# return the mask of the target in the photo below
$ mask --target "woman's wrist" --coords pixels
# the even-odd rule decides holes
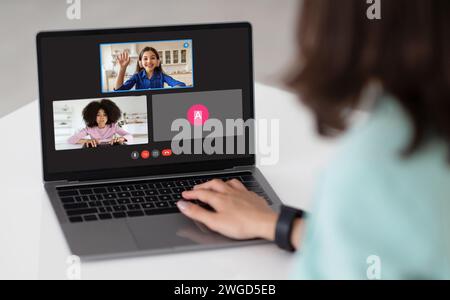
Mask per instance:
[[[302,218],[298,218],[294,221],[293,226],[293,228],[291,236],[291,243],[296,249],[296,251],[299,247],[301,239],[303,235],[304,229],[304,219]]]
[[[263,217],[258,227],[258,231],[259,231],[258,237],[273,242],[275,239],[275,234],[276,226],[278,218],[278,214],[276,212],[272,212]]]

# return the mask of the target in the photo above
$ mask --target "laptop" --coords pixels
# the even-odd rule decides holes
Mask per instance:
[[[71,252],[84,260],[91,260],[138,255],[148,255],[251,245],[265,242],[260,240],[235,241],[213,232],[200,223],[190,220],[180,213],[176,205],[183,191],[215,178],[225,180],[238,179],[249,189],[261,196],[277,211],[281,203],[273,189],[255,165],[255,130],[250,121],[254,118],[254,89],[252,51],[252,29],[249,23],[217,24],[72,31],[42,32],[37,35],[37,48],[44,185]],[[211,209],[198,200],[195,204]]]

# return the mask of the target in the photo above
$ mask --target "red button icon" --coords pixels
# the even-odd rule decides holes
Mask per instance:
[[[170,149],[169,149],[162,150],[162,156],[167,157],[171,156],[172,154],[172,150]]]
[[[150,152],[146,150],[145,150],[141,152],[141,155],[142,159],[148,159],[150,156]]]

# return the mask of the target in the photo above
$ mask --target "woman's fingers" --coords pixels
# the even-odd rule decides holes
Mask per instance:
[[[224,193],[228,191],[229,187],[226,183],[219,179],[215,179],[211,180],[202,184],[196,185],[194,188],[194,190],[201,189],[207,189],[222,193]]]
[[[181,200],[177,202],[177,205],[181,212],[188,217],[196,221],[198,221],[202,223],[211,229],[214,230],[214,217],[215,217],[214,213],[207,210],[199,206],[186,201]]]
[[[182,193],[182,197],[187,200],[199,200],[209,205],[213,208],[217,210],[218,207],[220,207],[220,203],[222,200],[217,192],[205,189],[195,189],[197,190],[185,191]]]
[[[245,191],[249,190],[242,184],[242,182],[236,179],[233,179],[226,182],[226,184],[227,184],[233,188],[234,188],[241,191]]]

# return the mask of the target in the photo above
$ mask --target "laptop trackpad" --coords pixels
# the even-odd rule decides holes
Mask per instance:
[[[217,245],[231,242],[231,240],[226,238],[211,231],[201,224],[192,221],[180,214],[165,215],[146,217],[135,218],[127,220],[129,228],[136,241],[138,248],[142,250],[152,250],[183,247],[183,246],[204,245]]]

